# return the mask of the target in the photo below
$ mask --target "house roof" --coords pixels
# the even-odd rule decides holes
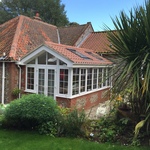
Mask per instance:
[[[17,18],[15,18],[11,20],[10,21],[4,24],[0,25],[0,56],[4,56],[3,55],[4,52],[6,56],[8,56],[10,51],[13,40],[16,30],[19,19]]]
[[[84,64],[91,65],[89,64],[94,65],[111,65],[112,63],[112,62],[104,58],[97,54],[92,50],[84,48],[79,48],[72,46],[64,45],[51,42],[47,42],[46,40],[45,45],[46,46],[51,49],[55,51],[59,54],[73,62],[75,64]]]
[[[40,44],[41,44],[45,41],[47,41],[58,42],[57,27],[44,22],[26,17],[21,15],[1,25],[0,26],[0,56],[2,56],[4,51],[6,53],[7,57],[13,60],[16,60],[20,58],[29,52],[34,49]]]
[[[20,64],[24,63],[25,61],[32,58],[33,60],[33,56],[36,57],[36,55],[42,52],[43,51],[48,51],[50,53],[54,53],[52,54],[56,57],[60,56],[60,58],[65,58],[65,59],[70,61],[73,65],[96,65],[101,66],[110,65],[114,64],[112,62],[108,60],[96,53],[92,50],[84,48],[80,48],[72,46],[60,44],[52,42],[46,41],[41,45],[39,46],[35,49],[29,53],[24,56],[20,61],[17,62]],[[46,48],[42,47],[45,46]],[[49,48],[48,49],[48,50],[45,49]],[[39,52],[36,52],[37,51]]]
[[[107,32],[109,31],[103,31],[101,32],[92,32],[82,44],[80,47],[84,48],[88,48],[93,50],[98,53],[111,53],[114,51],[109,47],[111,46],[111,42],[109,41],[107,37]]]
[[[59,28],[60,43],[63,44],[68,45],[75,46],[75,45],[77,41],[88,27],[89,26],[91,26],[91,24],[89,21],[87,24],[79,25],[73,25],[66,27],[59,27],[58,30]]]
[[[92,29],[93,31],[91,24],[92,23],[89,23],[82,25],[66,27],[62,27],[58,28],[55,26],[44,22],[39,20],[34,19],[24,16],[21,15],[1,25],[0,26],[0,57],[4,56],[3,55],[4,51],[6,55],[8,60],[12,60],[16,61],[25,56],[32,51],[45,42],[45,44],[51,48],[53,48],[60,54],[64,56],[69,59],[75,63],[88,64],[100,64],[98,63],[104,64],[108,63],[109,64],[110,62],[103,58],[101,58],[102,60],[94,58],[90,54],[85,52],[86,51],[91,49],[97,52],[100,48],[102,50],[106,47],[102,41],[106,41],[106,43],[108,42],[106,37],[106,33],[104,32],[98,33],[94,33],[94,32],[88,36],[87,40],[82,44],[82,48],[78,48],[74,46],[74,45],[85,31],[87,29],[91,29],[87,32],[91,32]],[[81,54],[86,55],[91,59],[87,60],[82,58],[77,55],[72,53],[67,49],[75,49],[76,51],[80,51]],[[99,34],[99,37],[101,42],[99,43],[97,39]],[[60,39],[60,44],[58,44]],[[97,46],[93,47],[95,46],[93,45],[99,45]],[[67,45],[62,45],[62,44],[66,44]],[[70,47],[68,46],[73,45]],[[98,50],[95,49],[97,48]]]

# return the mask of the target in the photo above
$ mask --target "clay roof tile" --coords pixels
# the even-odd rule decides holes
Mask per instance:
[[[7,56],[12,58],[15,60],[16,60],[23,56],[27,53],[46,41],[58,42],[57,27],[44,22],[26,17],[21,15],[1,25],[0,26],[0,56],[2,56],[3,51],[5,51]]]
[[[112,52],[111,53],[113,52],[111,48],[110,49],[111,43],[108,39],[107,36],[107,31],[103,31],[101,32],[95,32],[91,33],[88,37],[82,44],[80,47],[84,48],[88,48],[93,50],[98,53],[108,53]]]
[[[67,58],[76,64],[80,64],[97,65],[111,65],[112,63],[112,62],[102,57],[97,54],[92,50],[84,48],[79,48],[72,46],[64,45],[51,42],[46,41],[45,44],[46,45],[50,48],[56,51],[61,55]],[[73,51],[75,52],[72,52]]]

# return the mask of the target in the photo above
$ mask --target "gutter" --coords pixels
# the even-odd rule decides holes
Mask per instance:
[[[19,88],[18,86],[19,90],[21,90],[21,68],[18,64],[19,72]],[[21,95],[20,91],[19,93],[19,100],[21,96]]]

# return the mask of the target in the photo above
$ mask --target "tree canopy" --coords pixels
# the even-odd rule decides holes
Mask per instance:
[[[33,17],[37,11],[38,11],[42,20],[48,23],[58,26],[65,26],[69,24],[68,18],[67,18],[65,9],[65,5],[61,3],[61,0],[2,0],[2,2],[0,2],[0,24],[1,24],[19,15],[23,15],[31,17]]]

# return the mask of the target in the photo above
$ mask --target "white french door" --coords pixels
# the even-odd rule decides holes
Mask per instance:
[[[38,85],[37,83],[38,87],[38,94],[44,94],[44,95],[53,97],[55,100],[56,87],[55,89],[56,83],[54,82],[56,82],[55,78],[56,74],[55,73],[55,69],[39,68],[38,69]]]

